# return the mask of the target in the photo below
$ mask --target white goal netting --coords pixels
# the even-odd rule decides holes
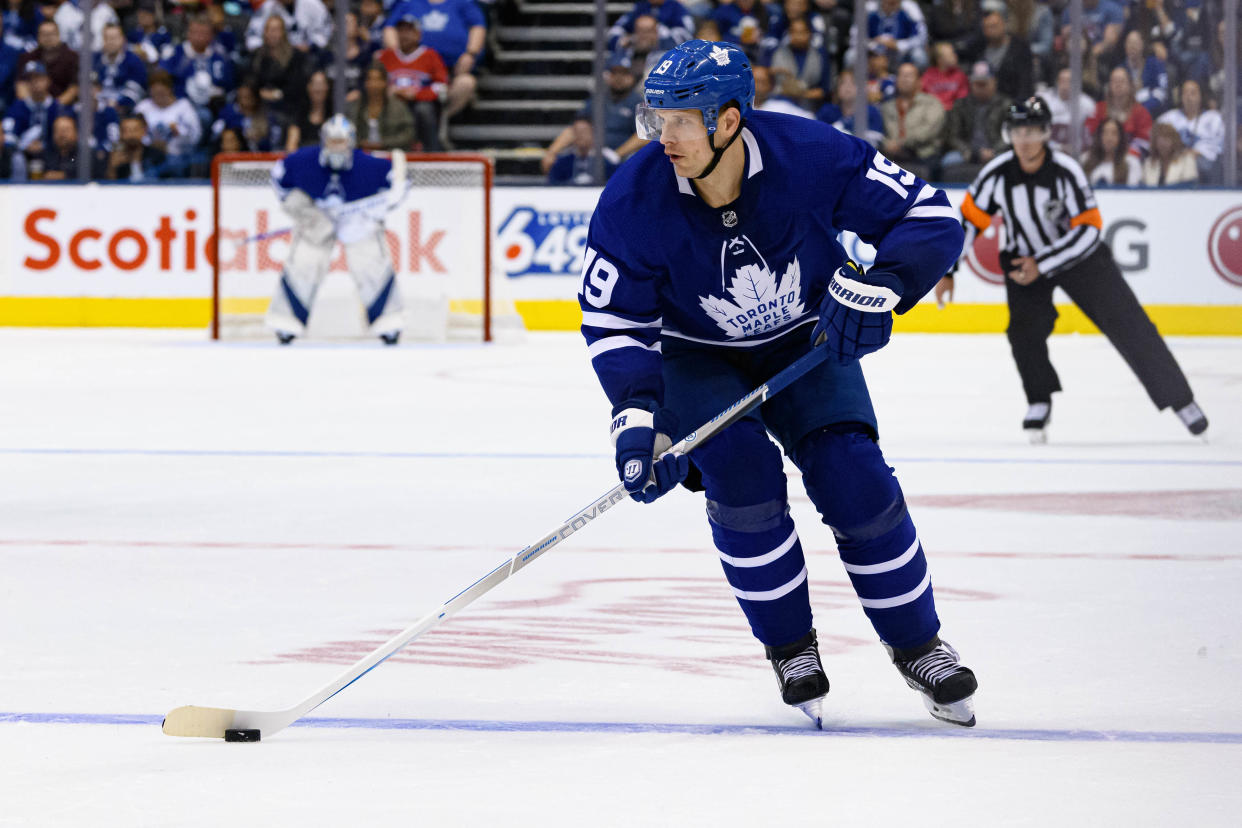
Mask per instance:
[[[490,162],[482,156],[408,155],[404,166],[408,190],[399,206],[387,214],[385,234],[405,303],[406,326],[402,340],[483,339],[520,333],[522,323],[511,303],[496,294],[500,277],[493,279],[490,238]],[[212,165],[218,257],[214,264],[213,337],[230,339],[272,336],[262,322],[289,249],[291,223],[270,184],[270,173],[280,154],[236,154],[218,156]],[[306,338],[349,339],[367,336],[364,312],[346,268],[344,251],[338,243],[330,269],[312,308]]]

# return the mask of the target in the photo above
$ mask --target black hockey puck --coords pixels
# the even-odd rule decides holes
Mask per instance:
[[[226,729],[224,737],[226,742],[256,742],[260,741],[260,730],[256,729]]]

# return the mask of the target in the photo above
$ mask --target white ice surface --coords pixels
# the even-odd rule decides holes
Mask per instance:
[[[0,826],[272,825],[1149,825],[1222,826],[1242,823],[1242,542],[1242,340],[1171,339],[1212,425],[1208,445],[1189,438],[1170,412],[1159,413],[1102,337],[1055,337],[1051,346],[1067,393],[1057,396],[1048,446],[1028,446],[1018,425],[1025,406],[1003,336],[901,336],[866,363],[888,459],[897,469],[929,557],[945,634],[980,676],[973,731],[934,722],[885,659],[794,473],[793,508],[810,566],[816,622],[831,683],[824,734],[779,702],[773,677],[724,583],[703,516],[702,496],[679,491],[648,507],[625,503],[313,713],[319,726],[296,726],[256,745],[164,737],[159,717],[181,703],[280,709],[300,700],[365,652],[542,535],[613,484],[605,404],[576,336],[532,335],[521,345],[432,347],[213,345],[190,333],[115,331],[0,331]]]

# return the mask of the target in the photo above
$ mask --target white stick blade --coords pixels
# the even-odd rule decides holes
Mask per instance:
[[[183,706],[170,711],[165,717],[162,728],[165,735],[185,737],[224,738],[226,730],[233,727],[236,710],[193,706]]]

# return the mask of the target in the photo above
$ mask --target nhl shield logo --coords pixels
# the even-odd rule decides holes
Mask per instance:
[[[736,226],[738,222],[736,211],[728,210],[721,213],[722,222],[725,227],[731,228]]]

